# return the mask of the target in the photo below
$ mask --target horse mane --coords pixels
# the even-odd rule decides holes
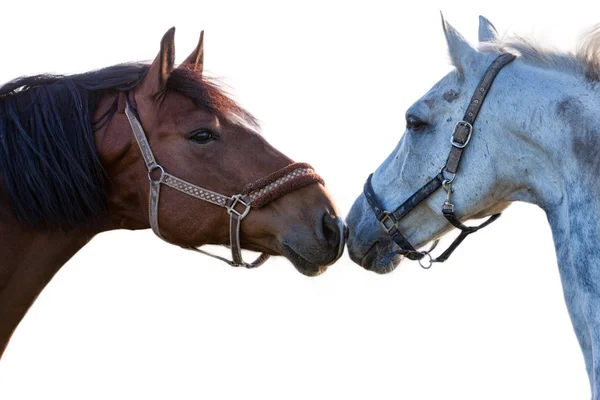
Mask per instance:
[[[519,36],[508,37],[497,42],[487,43],[480,44],[480,50],[484,52],[494,52],[499,53],[506,52],[510,52],[518,54],[520,59],[532,65],[549,68],[563,72],[579,74],[583,76],[590,82],[600,82],[600,23],[587,31],[581,36],[579,44],[574,52],[562,52],[542,45],[532,39]]]
[[[34,229],[68,230],[78,227],[97,225],[108,214],[107,177],[95,149],[94,132],[109,121],[117,110],[117,102],[97,121],[92,120],[98,101],[103,94],[130,91],[142,80],[149,68],[147,64],[131,63],[116,65],[95,71],[72,75],[39,75],[18,78],[0,87],[0,140],[1,204],[8,204],[19,221]],[[241,120],[254,127],[258,126],[255,118],[227,96],[216,81],[184,68],[176,68],[167,81],[166,90],[174,90],[188,97],[198,106],[223,118]]]

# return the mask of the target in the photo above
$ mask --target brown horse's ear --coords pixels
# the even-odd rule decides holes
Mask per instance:
[[[181,65],[191,69],[202,75],[203,68],[204,50],[203,41],[204,35],[204,31],[201,31],[199,41],[197,46],[195,49],[187,58]]]
[[[175,56],[175,50],[174,41],[175,27],[171,27],[164,35],[161,41],[161,45],[159,54],[151,64],[147,73],[140,85],[140,90],[145,94],[152,96],[164,89],[168,78],[174,68]]]

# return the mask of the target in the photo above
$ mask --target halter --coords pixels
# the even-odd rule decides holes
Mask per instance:
[[[322,179],[309,164],[301,163],[294,163],[283,168],[266,177],[248,185],[242,193],[228,196],[200,187],[167,173],[163,167],[157,163],[136,112],[126,97],[125,112],[138,144],[148,172],[148,177],[150,184],[149,207],[149,220],[151,228],[157,236],[168,242],[161,234],[158,221],[160,188],[163,184],[188,195],[221,207],[225,208],[230,216],[230,244],[232,256],[232,261],[191,246],[180,246],[186,249],[195,251],[223,261],[232,266],[239,267],[254,268],[263,264],[270,256],[263,253],[252,263],[244,262],[241,254],[240,235],[241,222],[252,209],[258,209],[280,197],[298,188],[315,183],[325,184]],[[155,180],[152,175],[156,171],[160,171],[160,176]]]
[[[512,62],[516,57],[511,54],[502,54],[494,60],[485,73],[472,97],[463,119],[456,124],[450,140],[452,146],[445,166],[441,169],[440,173],[418,190],[394,211],[390,212],[386,211],[377,198],[372,186],[371,181],[373,174],[369,176],[364,186],[364,194],[368,203],[383,228],[400,249],[391,253],[382,260],[384,264],[388,262],[396,255],[400,254],[411,260],[417,260],[422,267],[426,269],[430,268],[433,263],[441,263],[447,260],[454,251],[464,240],[467,236],[494,222],[501,214],[494,214],[481,224],[477,226],[465,226],[454,213],[454,205],[451,201],[451,196],[453,192],[452,185],[455,179],[462,155],[471,138],[473,131],[473,126],[484,101],[495,79],[502,68]],[[453,226],[461,230],[460,234],[442,254],[434,259],[430,253],[437,245],[439,240],[435,241],[429,250],[425,251],[416,250],[400,231],[397,223],[422,201],[441,187],[446,191],[446,198],[442,206],[442,214]],[[422,260],[426,255],[429,259],[427,264],[422,264]]]

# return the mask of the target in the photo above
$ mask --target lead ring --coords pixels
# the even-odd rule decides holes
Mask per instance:
[[[428,252],[424,252],[421,254],[423,254],[428,257],[429,257],[428,265],[426,267],[422,262],[422,260],[424,257],[423,258],[418,260],[419,265],[424,269],[430,269],[432,265],[434,262],[432,257],[430,253]]]

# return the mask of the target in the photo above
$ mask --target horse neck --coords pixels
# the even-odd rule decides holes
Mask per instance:
[[[4,202],[0,207],[0,261],[0,292],[0,357],[1,357],[15,329],[37,297],[61,267],[97,233],[104,230],[112,229],[115,224],[109,220],[102,222],[97,229],[76,229],[65,232],[60,232],[48,230],[35,230],[24,227],[22,223],[18,221]],[[106,105],[102,103],[104,112]],[[2,183],[0,179],[0,191]]]
[[[594,399],[600,398],[600,334],[597,323],[600,315],[600,246],[598,242],[600,235],[600,197],[598,184],[595,188],[587,182],[582,183],[566,177],[568,191],[563,194],[563,202],[546,210],[552,232],[566,305],[578,340],[582,349]]]
[[[555,177],[555,182],[539,183],[540,186],[545,185],[544,192],[554,191],[561,196],[554,195],[552,201],[541,201],[551,227],[563,284],[566,292],[572,285],[574,290],[594,293],[600,297],[600,273],[596,272],[600,266],[600,222],[600,185],[597,179],[600,169],[600,159],[586,157],[582,152],[596,153],[600,148],[600,131],[588,130],[583,120],[579,129],[568,132],[572,140],[572,146],[565,146],[562,152],[557,152],[557,158],[562,156],[561,177]],[[590,140],[590,142],[583,144],[577,142]],[[562,182],[556,183],[562,177]]]
[[[527,136],[518,147],[516,159],[534,160],[528,163],[529,173],[520,173],[526,180],[524,186],[528,188],[516,195],[514,199],[536,203],[546,212],[552,231],[566,303],[574,328],[582,348],[595,399],[600,397],[600,333],[596,324],[600,315],[600,223],[600,185],[597,178],[600,168],[600,159],[597,155],[600,148],[600,90],[581,79],[572,79],[566,84],[551,89],[553,93],[548,92],[546,98],[552,99],[545,112],[550,113],[540,119],[541,112],[528,114],[530,123]],[[511,163],[515,169],[517,163]]]
[[[498,143],[494,149],[498,173],[504,180],[512,182],[511,186],[521,188],[507,200],[533,202],[554,216],[570,200],[575,201],[576,193],[593,193],[597,186],[595,177],[600,170],[600,159],[596,156],[600,147],[600,85],[591,84],[580,76],[553,69],[544,69],[529,65],[520,65],[505,81],[507,85],[496,88],[500,98],[506,99],[506,109],[495,108],[494,119],[504,121],[499,132],[494,133]]]
[[[112,118],[112,120],[96,133],[96,147],[105,151],[98,154],[104,155],[103,164],[110,178],[107,181],[109,197],[109,214],[106,220],[98,223],[97,228],[89,229],[76,229],[66,232],[59,232],[44,230],[28,230],[14,217],[7,207],[0,207],[0,260],[6,260],[0,263],[0,358],[12,334],[36,298],[60,268],[96,234],[105,231],[116,229],[142,229],[148,227],[147,218],[139,204],[131,199],[137,199],[137,189],[129,183],[140,179],[134,179],[130,174],[123,174],[119,170],[125,169],[123,165],[132,164],[131,160],[126,159],[127,150],[131,144],[131,134],[124,118]],[[110,108],[116,98],[115,94],[100,96],[95,115],[95,120]]]
[[[527,183],[535,195],[535,202],[546,211],[554,235],[559,259],[573,259],[562,254],[563,250],[568,254],[575,252],[586,254],[589,261],[595,260],[600,262],[600,254],[597,243],[588,237],[598,237],[599,227],[596,222],[600,217],[600,185],[597,179],[600,168],[600,159],[597,155],[600,148],[600,90],[581,79],[567,78],[567,82],[560,82],[560,86],[569,88],[568,91],[555,90],[549,109],[550,115],[543,122],[531,117],[529,138],[535,138],[537,145],[531,140],[528,145],[521,144],[523,158],[534,161],[528,163],[531,171],[537,171],[528,175]],[[576,89],[575,81],[581,90]]]
[[[9,261],[0,263],[0,357],[2,354],[14,330],[38,295],[60,268],[64,264],[93,237],[93,234],[79,231],[64,233],[34,232],[23,230],[19,223],[12,216],[1,215],[0,222],[0,260]]]

